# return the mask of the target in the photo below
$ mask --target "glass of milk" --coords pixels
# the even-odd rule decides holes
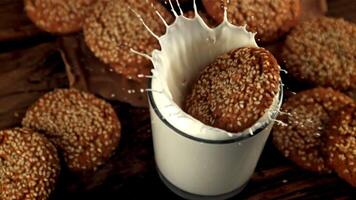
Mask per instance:
[[[149,99],[155,157],[157,168],[162,180],[173,192],[187,199],[224,199],[239,193],[245,186],[252,175],[270,132],[282,102],[282,85],[279,93],[275,97],[273,104],[263,117],[258,120],[253,126],[240,133],[230,133],[223,130],[208,126],[195,119],[183,111],[181,107],[189,87],[196,79],[203,68],[213,61],[216,57],[233,49],[244,47],[257,47],[253,33],[249,33],[245,27],[234,26],[225,18],[224,22],[214,29],[209,28],[197,14],[194,19],[188,19],[182,16],[178,16],[175,22],[167,27],[166,34],[158,38],[162,49],[153,51],[151,59],[154,66],[153,75],[149,83],[148,93]]]

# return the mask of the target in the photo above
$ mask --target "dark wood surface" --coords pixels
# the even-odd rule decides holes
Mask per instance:
[[[23,12],[22,0],[0,0],[0,128],[5,128],[17,126],[27,106],[44,93],[58,87],[66,87],[71,84],[66,77],[68,70],[63,59],[63,38],[47,34],[37,29],[27,18]],[[146,108],[140,108],[116,101],[111,101],[117,111],[123,125],[122,139],[118,148],[113,157],[96,172],[84,174],[73,174],[63,168],[60,179],[51,199],[55,200],[74,199],[96,199],[100,200],[123,199],[180,199],[166,188],[160,180],[155,169],[151,137],[149,112]],[[281,155],[273,146],[269,139],[264,150],[255,172],[244,191],[232,199],[356,199],[356,189],[351,187],[334,174],[328,175],[320,175],[301,170]],[[338,17],[344,17],[350,21],[356,22],[356,0],[328,0],[328,15]],[[290,83],[291,90],[302,89],[306,86],[296,88]],[[72,39],[79,36],[67,36]]]

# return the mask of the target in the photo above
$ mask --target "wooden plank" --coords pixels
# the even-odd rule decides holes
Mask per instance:
[[[0,42],[4,41],[17,40],[36,36],[45,35],[45,33],[37,28],[27,17],[24,11],[23,2],[22,0],[1,0],[0,3]]]
[[[46,43],[29,48],[13,51],[0,54],[0,125],[0,129],[18,125],[26,109],[30,105],[42,95],[46,92],[59,87],[65,87],[67,84],[67,80],[63,64],[60,59],[60,55],[57,49],[56,44],[52,43]]]
[[[354,0],[328,0],[328,16],[337,17],[342,17],[351,22],[356,23],[356,1]]]

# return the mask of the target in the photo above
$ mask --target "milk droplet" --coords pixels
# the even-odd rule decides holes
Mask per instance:
[[[288,71],[284,69],[280,68],[280,71],[286,74],[288,74]]]
[[[279,114],[283,115],[292,116],[292,114],[287,112],[279,111]]]

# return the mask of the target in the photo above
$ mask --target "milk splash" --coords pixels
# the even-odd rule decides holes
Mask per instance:
[[[147,90],[155,111],[160,113],[162,120],[184,133],[193,137],[206,140],[219,141],[224,141],[246,136],[253,135],[255,131],[264,125],[276,121],[275,117],[279,110],[281,103],[280,94],[275,96],[273,104],[259,120],[251,127],[240,133],[230,133],[224,130],[205,125],[186,113],[181,108],[185,97],[188,91],[188,86],[194,82],[203,68],[215,60],[216,57],[231,50],[242,47],[258,47],[255,40],[256,33],[251,33],[246,30],[246,26],[235,26],[228,21],[227,14],[227,8],[224,9],[224,19],[222,23],[215,28],[210,28],[204,21],[198,12],[195,0],[194,1],[194,8],[195,16],[192,20],[184,16],[178,0],[176,0],[179,11],[179,15],[173,6],[171,0],[168,0],[175,18],[174,24],[168,25],[160,14],[156,11],[157,14],[166,26],[166,32],[163,36],[159,37],[153,33],[145,23],[143,19],[138,15],[139,18],[147,29],[159,42],[162,50],[154,50],[151,56],[131,49],[132,52],[145,57],[152,61],[154,68],[152,71],[151,84]]]

